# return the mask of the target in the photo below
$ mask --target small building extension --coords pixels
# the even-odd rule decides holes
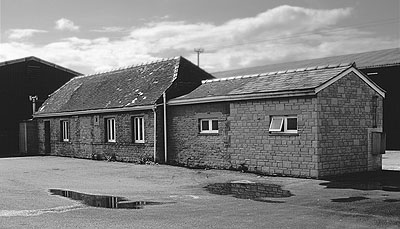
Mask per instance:
[[[281,175],[316,178],[356,172],[380,170],[382,161],[381,153],[384,153],[383,114],[383,100],[386,93],[351,63],[349,64],[335,64],[224,78],[204,80],[201,86],[190,93],[168,101],[168,156],[170,162],[190,167],[206,167],[228,169],[237,169],[272,175],[276,174]]]

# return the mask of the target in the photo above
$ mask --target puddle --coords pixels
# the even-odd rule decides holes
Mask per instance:
[[[130,209],[141,209],[147,205],[157,205],[166,204],[161,202],[145,201],[130,201],[124,197],[112,196],[102,195],[98,195],[82,193],[74,191],[57,189],[48,189],[51,194],[69,198],[70,199],[79,201],[88,206],[106,208]]]
[[[340,198],[335,199],[331,199],[332,202],[352,202],[364,200],[368,199],[370,198],[358,196],[356,197]]]
[[[400,192],[400,171],[395,171],[383,170],[383,171],[352,174],[335,177],[326,182],[319,184],[327,187],[325,188],[345,189],[368,190],[381,190],[391,192]]]
[[[389,202],[390,203],[395,202],[399,202],[400,200],[400,199],[385,199],[384,202]]]
[[[267,202],[272,203],[282,203],[284,202],[261,199],[266,197],[279,198],[294,196],[291,192],[287,190],[283,190],[280,185],[272,184],[259,183],[245,182],[232,182],[230,183],[216,183],[208,185],[204,188],[208,191],[213,194],[224,195],[231,195],[234,197],[242,199],[251,199],[257,201]]]

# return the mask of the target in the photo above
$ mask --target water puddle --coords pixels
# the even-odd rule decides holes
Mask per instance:
[[[281,198],[293,196],[291,192],[287,190],[283,190],[280,185],[272,184],[259,183],[249,182],[242,182],[234,181],[230,183],[218,183],[210,184],[205,187],[206,190],[213,194],[224,195],[231,195],[234,197],[242,199],[251,199],[257,201],[272,203],[285,203],[282,201],[266,200],[262,198],[268,197],[277,198]]]
[[[354,174],[345,175],[337,177],[330,179],[326,182],[319,184],[327,187],[325,188],[345,189],[368,190],[381,190],[391,192],[400,192],[400,171],[393,171],[383,170],[385,171],[373,172],[369,172]]]
[[[105,208],[131,209],[141,209],[147,205],[157,205],[166,204],[161,202],[145,201],[130,201],[124,197],[112,196],[102,195],[98,195],[82,193],[74,191],[58,189],[48,189],[51,194],[69,198],[70,199],[79,201],[88,206],[98,207]]]
[[[391,203],[396,202],[400,202],[400,199],[385,199],[384,202],[388,202]]]
[[[331,199],[332,202],[342,202],[340,203],[347,202],[352,202],[364,200],[368,199],[370,199],[366,197],[356,196],[356,197],[340,198],[335,199]]]

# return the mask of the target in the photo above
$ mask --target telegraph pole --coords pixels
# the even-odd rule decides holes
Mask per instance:
[[[196,49],[195,47],[194,52],[198,53],[197,54],[197,66],[200,66],[200,53],[204,52],[204,49],[202,48],[198,48]]]

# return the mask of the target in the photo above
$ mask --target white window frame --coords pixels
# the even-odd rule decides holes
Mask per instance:
[[[134,143],[145,143],[145,132],[144,121],[144,117],[142,116],[136,116],[132,118],[133,122],[133,131]]]
[[[198,120],[200,121],[200,133],[214,134],[218,134],[219,132],[219,125],[217,130],[213,130],[212,127],[212,122],[215,121],[216,121],[218,125],[218,119],[212,119],[206,118],[208,119],[202,119]],[[204,129],[203,126],[203,121],[208,121],[208,127],[209,127],[208,129]]]
[[[61,134],[62,132],[61,140],[64,142],[68,142],[70,141],[70,137],[69,130],[70,130],[69,121],[67,120],[62,120],[61,123]]]
[[[290,133],[297,134],[298,132],[298,126],[296,126],[296,130],[288,130],[287,127],[288,119],[296,119],[296,124],[298,120],[297,116],[293,115],[289,115],[291,116],[272,116],[269,128],[269,131],[273,133]],[[275,122],[279,122],[279,129],[277,128],[273,128],[273,124],[277,123]]]
[[[116,125],[115,118],[106,118],[106,138],[107,142],[116,142]]]

